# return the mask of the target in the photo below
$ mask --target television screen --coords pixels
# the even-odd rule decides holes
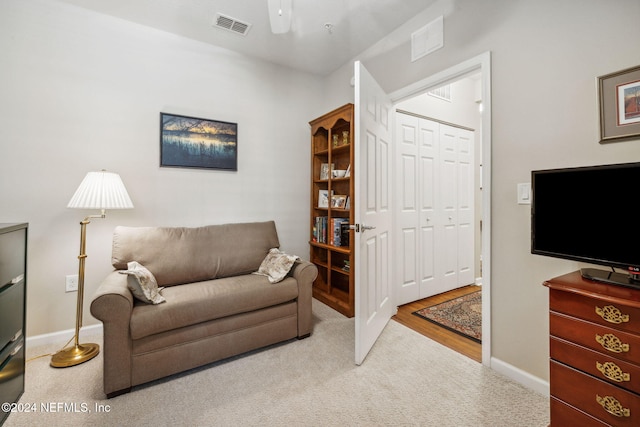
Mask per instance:
[[[621,164],[574,168],[532,171],[533,200],[532,205],[532,253],[613,267],[630,268],[640,268],[640,244],[635,232],[640,223],[640,163]]]

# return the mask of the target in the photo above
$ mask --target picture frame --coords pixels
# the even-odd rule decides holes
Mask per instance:
[[[602,76],[597,78],[600,127],[600,142],[602,143],[636,138],[640,138],[640,65]]]
[[[319,190],[318,199],[318,208],[329,208],[330,199],[328,190],[321,190],[323,189]]]
[[[237,171],[238,147],[238,124],[234,123],[161,112],[160,117],[160,167],[169,167],[211,169]]]
[[[334,208],[345,209],[346,205],[347,196],[345,195],[332,195],[331,200],[331,207]]]
[[[321,166],[320,173],[320,177],[319,175],[320,180],[328,180],[329,178],[330,171],[334,169],[334,164],[329,165],[329,163],[322,163]]]

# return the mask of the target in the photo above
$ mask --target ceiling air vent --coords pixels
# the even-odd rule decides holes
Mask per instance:
[[[215,19],[214,26],[219,28],[239,34],[245,36],[248,32],[251,26],[251,24],[246,23],[222,14],[217,12]]]

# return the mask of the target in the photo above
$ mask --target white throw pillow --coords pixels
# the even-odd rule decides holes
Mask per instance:
[[[295,261],[299,259],[299,257],[294,255],[289,255],[276,248],[272,248],[267,255],[261,264],[258,270],[255,274],[263,275],[267,276],[270,283],[276,283],[282,281],[289,272]]]
[[[166,301],[164,297],[160,293],[156,279],[150,271],[136,261],[132,261],[127,264],[128,270],[118,271],[122,274],[128,274],[127,285],[134,297],[141,301],[146,303],[159,304]]]

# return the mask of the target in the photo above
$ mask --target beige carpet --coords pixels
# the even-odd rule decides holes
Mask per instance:
[[[314,300],[315,333],[308,339],[288,342],[136,388],[130,393],[107,401],[102,393],[102,352],[96,359],[75,367],[64,369],[49,368],[49,358],[35,359],[27,364],[26,389],[20,403],[36,409],[31,413],[11,413],[4,427],[25,426],[269,426],[437,426],[541,427],[548,425],[548,399],[501,376],[489,369],[420,335],[391,320],[362,366],[354,366],[354,322]],[[52,348],[28,349],[28,357],[56,350]],[[44,412],[42,405],[56,408],[61,412]],[[100,343],[101,337],[83,337],[80,341],[89,342],[91,338]],[[110,412],[96,412],[96,405],[106,407]]]

